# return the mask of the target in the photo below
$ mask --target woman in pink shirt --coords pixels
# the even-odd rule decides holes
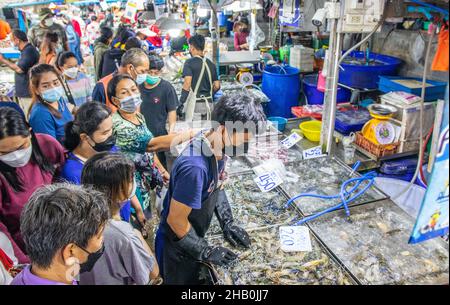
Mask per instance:
[[[249,34],[248,20],[245,18],[241,18],[237,23],[237,25],[233,28],[235,28],[234,41],[234,45],[235,51],[248,50],[249,50],[249,47],[247,41]]]
[[[14,252],[20,263],[27,263],[28,259],[25,253],[25,248],[20,231],[20,215],[29,198],[38,187],[52,183],[55,176],[65,161],[64,148],[53,137],[42,134],[35,134],[19,112],[12,108],[6,107],[0,107],[0,229],[10,240],[13,246]]]

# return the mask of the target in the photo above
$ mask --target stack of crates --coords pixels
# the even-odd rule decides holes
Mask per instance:
[[[313,72],[314,70],[314,49],[310,48],[303,47],[302,45],[296,45],[292,47],[291,46],[290,52],[289,65],[293,67],[297,68],[302,72]]]

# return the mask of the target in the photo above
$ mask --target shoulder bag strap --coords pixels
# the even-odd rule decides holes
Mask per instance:
[[[201,72],[194,91],[194,97],[197,98],[197,94],[203,77],[204,75],[206,59],[206,57],[202,59],[203,63],[202,62],[202,67]]]
[[[73,105],[76,106],[74,99],[69,86],[64,77],[63,80],[63,88],[68,99],[68,102]]]

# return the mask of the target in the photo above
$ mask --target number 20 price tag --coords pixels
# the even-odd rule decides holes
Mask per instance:
[[[273,172],[266,173],[261,175],[254,179],[254,180],[262,192],[268,192],[275,188],[283,182],[282,180],[276,172],[272,171]]]
[[[310,238],[309,228],[305,226],[281,226],[279,229],[281,248],[284,252],[301,252],[312,251],[311,239]]]

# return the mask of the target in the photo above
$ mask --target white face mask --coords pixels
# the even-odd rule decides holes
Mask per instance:
[[[47,27],[49,27],[53,25],[54,23],[53,19],[51,18],[46,19],[44,21],[44,25]]]
[[[29,161],[31,157],[32,153],[32,145],[30,144],[28,148],[17,150],[4,155],[0,155],[0,161],[12,167],[17,168],[25,166]]]
[[[74,67],[64,70],[64,75],[65,75],[70,78],[72,79],[76,78],[77,75],[79,70],[78,71],[78,67]]]

